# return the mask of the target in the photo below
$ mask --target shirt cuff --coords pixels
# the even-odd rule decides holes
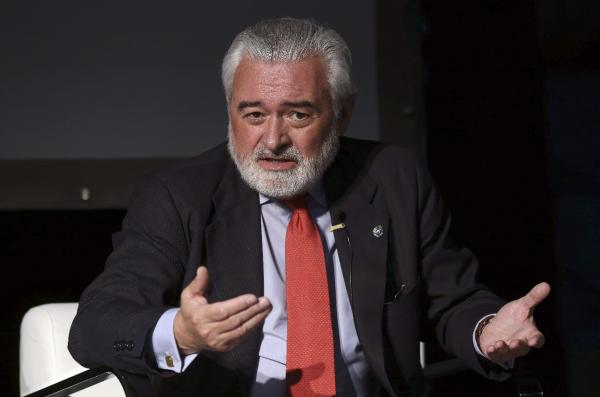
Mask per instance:
[[[480,319],[475,326],[473,331],[472,338],[474,348],[477,353],[491,362],[487,356],[481,351],[476,338],[476,332],[479,326],[483,321],[496,315],[495,313],[484,316]],[[504,369],[508,370],[514,368],[514,360],[510,360],[502,363],[493,363],[500,366]]]
[[[173,328],[175,317],[179,309],[173,308],[166,311],[159,319],[154,329],[152,336],[152,343],[156,361],[158,368],[177,373],[183,372],[189,365],[196,358],[197,354],[193,354],[181,357],[175,339]]]

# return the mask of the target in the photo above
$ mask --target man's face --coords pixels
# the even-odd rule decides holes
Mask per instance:
[[[243,178],[252,188],[269,197],[288,198],[306,192],[322,175],[337,153],[338,145],[332,102],[329,93],[325,66],[321,58],[311,57],[299,62],[279,63],[268,63],[247,58],[242,59],[234,76],[232,93],[228,107],[230,123],[229,128],[229,146],[230,152]]]

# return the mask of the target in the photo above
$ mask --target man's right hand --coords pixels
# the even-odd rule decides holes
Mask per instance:
[[[208,269],[202,265],[197,271],[196,278],[181,292],[180,309],[174,319],[174,333],[176,342],[181,352],[186,355],[196,353],[204,349],[219,351],[228,351],[234,347],[253,329],[262,323],[272,309],[271,304],[266,297],[258,298],[251,294],[242,295],[222,302],[208,303],[204,295],[209,283]]]

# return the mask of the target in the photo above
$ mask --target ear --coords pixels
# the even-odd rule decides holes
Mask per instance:
[[[354,94],[342,100],[342,106],[337,124],[337,129],[338,135],[342,135],[346,130],[350,122],[351,117],[353,112],[355,101],[356,96]]]

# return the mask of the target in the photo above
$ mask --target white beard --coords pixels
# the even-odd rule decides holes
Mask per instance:
[[[231,123],[228,128],[228,150],[243,180],[253,189],[267,197],[282,199],[294,197],[307,192],[318,181],[335,158],[339,149],[339,138],[335,129],[330,130],[322,144],[320,152],[315,157],[305,158],[296,146],[287,146],[280,151],[274,152],[260,144],[256,147],[251,155],[240,157],[236,150]],[[258,161],[267,157],[277,159],[292,160],[298,164],[293,168],[288,170],[266,170],[259,166]]]

